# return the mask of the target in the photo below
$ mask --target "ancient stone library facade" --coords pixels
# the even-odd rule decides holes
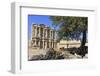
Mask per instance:
[[[46,49],[49,48],[57,48],[57,31],[53,29],[52,29],[49,27],[47,27],[43,24],[33,24],[32,27],[32,39],[31,44],[32,48]]]

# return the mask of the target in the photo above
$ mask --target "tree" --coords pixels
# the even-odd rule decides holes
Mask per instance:
[[[87,30],[88,26],[87,28],[88,24],[88,17],[80,17],[66,16],[50,16],[51,21],[52,19],[53,24],[51,25],[58,26],[59,26],[60,29],[58,30],[60,33],[60,35],[62,31],[62,36],[64,36],[68,38],[75,39],[77,40],[81,38],[80,37],[82,34],[81,46],[80,46],[82,49],[83,50],[85,45],[87,36],[86,37]]]

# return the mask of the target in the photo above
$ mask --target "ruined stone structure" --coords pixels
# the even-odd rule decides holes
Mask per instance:
[[[52,48],[56,48],[57,46],[57,31],[53,29],[52,29],[49,27],[47,27],[43,24],[33,24],[32,27],[32,39],[31,44],[32,48],[38,48],[43,49]]]

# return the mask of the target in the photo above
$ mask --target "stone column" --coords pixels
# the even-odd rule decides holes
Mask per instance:
[[[49,38],[50,36],[50,40],[51,38],[51,29],[49,33],[50,33],[49,36],[50,35]]]
[[[32,38],[34,34],[34,26],[32,24]]]
[[[44,35],[45,29],[43,27],[43,38],[44,40]]]
[[[44,42],[44,50],[45,48],[45,40]]]
[[[49,39],[49,48],[51,48],[51,41]]]
[[[53,34],[53,31],[51,31],[51,39],[54,39],[52,38]]]
[[[42,40],[43,42],[42,46],[43,44],[43,49],[44,47],[44,40]]]
[[[39,39],[41,36],[41,28],[39,26]]]
[[[58,48],[55,46],[57,46],[56,42],[54,42],[54,48]]]
[[[47,28],[47,39],[49,39],[49,30]]]
[[[35,28],[35,37],[37,37],[37,25]]]
[[[39,29],[39,39],[41,37],[40,34],[40,26]],[[40,39],[39,41],[39,49],[40,47]]]
[[[47,47],[47,41],[45,41],[45,50]]]
[[[35,28],[36,27],[32,26],[32,37],[36,36],[35,35]]]
[[[40,48],[40,39],[38,42],[39,50]]]
[[[36,38],[35,41],[34,45],[36,46]]]
[[[46,30],[46,39],[47,37],[47,28]]]

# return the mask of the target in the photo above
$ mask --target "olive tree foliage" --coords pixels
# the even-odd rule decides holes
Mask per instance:
[[[50,16],[50,18],[52,21],[53,22],[52,25],[56,27],[57,26],[59,26],[58,32],[59,38],[59,40],[63,38],[68,40],[69,39],[74,39],[79,40],[80,38],[80,36],[82,36],[81,43],[82,48],[84,46],[85,46],[86,41],[87,37],[86,38],[87,34],[86,36],[87,32],[88,26],[88,17],[82,17],[68,16]]]

